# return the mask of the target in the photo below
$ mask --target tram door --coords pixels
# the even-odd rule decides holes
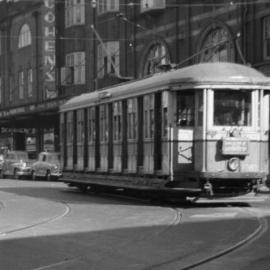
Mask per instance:
[[[176,171],[188,171],[193,170],[193,159],[194,161],[193,152],[193,146],[194,148],[193,142],[195,122],[195,95],[194,91],[183,91],[177,93],[177,140],[176,142],[177,146],[173,149],[177,149],[176,152],[177,155],[176,160],[177,165],[176,166]]]

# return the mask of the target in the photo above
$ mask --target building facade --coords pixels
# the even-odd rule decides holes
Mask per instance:
[[[43,150],[58,151],[58,135],[59,131],[58,116],[58,108],[62,101],[57,92],[55,80],[55,5],[54,0],[41,0],[39,1],[2,1],[0,10],[6,10],[1,14],[0,21],[0,125],[1,129],[0,140],[1,147],[18,150],[26,150],[34,156],[38,152]]]
[[[57,151],[58,125],[58,108],[67,98],[129,80],[140,78],[171,68],[179,68],[199,62],[227,61],[251,65],[268,75],[270,74],[270,3],[265,0],[223,0],[219,1],[209,0],[59,0],[39,0],[41,1],[19,2],[1,2],[0,25],[1,42],[0,47],[0,120],[2,141],[12,138],[11,145],[15,148],[33,149],[38,151],[53,147],[45,144],[53,140],[53,146]]]

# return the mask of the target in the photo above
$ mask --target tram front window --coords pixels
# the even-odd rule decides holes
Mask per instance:
[[[228,91],[218,90],[214,92],[214,125],[219,126],[251,126],[251,92]]]

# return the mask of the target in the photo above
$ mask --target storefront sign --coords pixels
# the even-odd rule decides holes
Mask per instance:
[[[44,13],[43,17],[44,25],[44,32],[43,30],[44,38],[44,95],[46,99],[55,98],[57,95],[55,84],[55,14],[54,10],[55,6],[55,0],[44,0]]]

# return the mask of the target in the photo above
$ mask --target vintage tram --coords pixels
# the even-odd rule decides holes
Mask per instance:
[[[233,63],[202,63],[183,68],[153,75],[143,79],[125,83],[75,97],[66,102],[60,109],[61,150],[63,173],[63,181],[70,185],[85,189],[91,187],[106,186],[114,188],[171,192],[180,196],[199,196],[206,192],[212,196],[219,195],[234,195],[251,191],[260,181],[264,181],[268,175],[269,167],[268,139],[269,133],[269,99],[270,79],[251,67]]]

